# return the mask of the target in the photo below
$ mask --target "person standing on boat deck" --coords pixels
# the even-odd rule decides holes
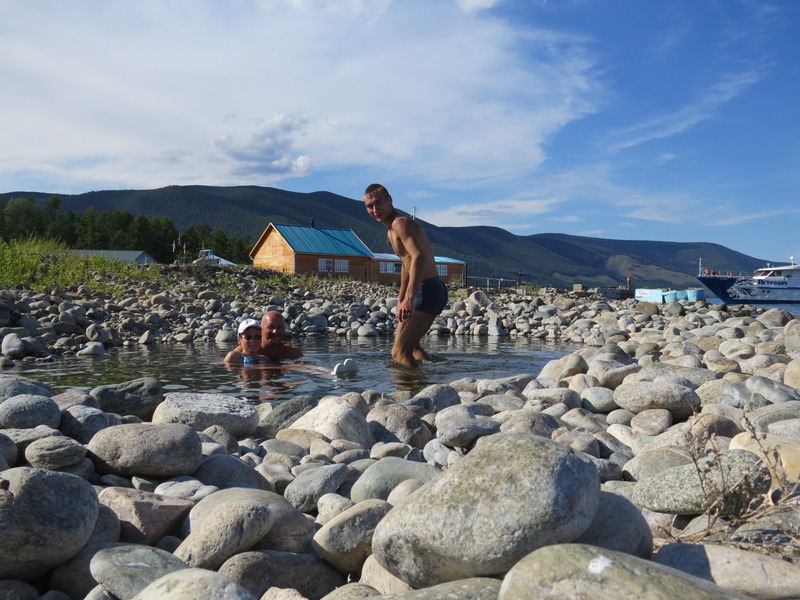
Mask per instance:
[[[392,359],[405,366],[418,366],[418,361],[431,359],[420,345],[421,338],[428,331],[436,316],[442,312],[447,303],[447,290],[443,280],[438,276],[431,244],[421,226],[413,219],[400,215],[393,206],[392,198],[384,186],[372,183],[364,192],[364,200],[367,213],[386,227],[388,240],[401,261],[401,278],[396,315],[399,322],[392,351]]]

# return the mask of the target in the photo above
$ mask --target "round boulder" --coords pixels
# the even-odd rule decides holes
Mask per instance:
[[[439,476],[423,486],[389,512],[377,526],[373,539],[373,554],[380,565],[414,587],[425,587],[462,578],[503,574],[526,554],[541,546],[572,541],[589,527],[598,508],[600,491],[598,469],[565,446],[535,435],[523,433],[507,433],[482,438],[472,451]]]
[[[87,445],[98,472],[122,475],[136,475],[166,478],[194,473],[203,461],[201,440],[197,433],[188,425],[169,424],[135,423],[108,427],[99,431]]]
[[[78,476],[41,469],[20,467],[6,470],[0,473],[0,529],[3,533],[0,545],[0,579],[13,579],[28,580],[38,577],[76,554],[90,538],[97,518],[99,505],[96,492],[88,482]]]

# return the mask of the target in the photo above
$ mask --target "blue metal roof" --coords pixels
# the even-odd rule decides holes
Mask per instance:
[[[272,224],[295,252],[304,253],[371,257],[372,254],[365,244],[349,229],[311,227],[302,225]]]
[[[390,253],[373,253],[373,258],[378,260],[391,261],[399,261],[400,259],[398,255]],[[447,257],[439,256],[434,256],[435,263],[440,264],[466,264],[465,262]]]

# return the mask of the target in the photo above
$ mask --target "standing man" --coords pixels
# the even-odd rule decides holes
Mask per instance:
[[[379,184],[372,184],[365,190],[364,201],[368,213],[387,228],[388,240],[401,261],[401,278],[396,315],[399,321],[391,356],[396,362],[411,367],[418,366],[418,361],[431,359],[420,345],[420,340],[432,324],[436,316],[442,312],[447,303],[447,290],[444,282],[438,275],[431,246],[425,233],[417,222],[399,214],[393,206],[393,201],[385,187]]]

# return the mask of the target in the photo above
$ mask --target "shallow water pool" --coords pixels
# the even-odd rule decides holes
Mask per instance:
[[[391,338],[382,337],[351,340],[323,337],[294,340],[306,356],[300,363],[272,366],[233,367],[222,364],[221,359],[230,348],[231,344],[179,344],[111,349],[105,357],[65,357],[55,363],[33,364],[7,369],[2,373],[22,375],[48,385],[58,393],[72,388],[91,389],[100,385],[117,383],[147,376],[160,380],[167,391],[189,391],[227,394],[259,401],[281,401],[300,394],[326,395],[371,389],[386,392],[407,390],[416,392],[433,383],[448,383],[465,377],[482,378],[498,378],[523,373],[536,375],[548,361],[574,351],[579,345],[551,343],[527,338],[474,338],[454,337],[424,338],[423,345],[435,359],[417,370],[394,366],[390,357]],[[329,375],[335,364],[352,357],[358,364],[358,372],[343,379]]]

